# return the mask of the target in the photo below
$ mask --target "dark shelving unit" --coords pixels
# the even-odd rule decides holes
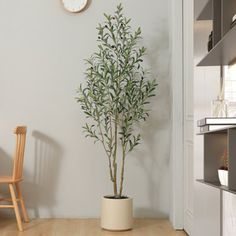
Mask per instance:
[[[209,187],[218,189],[220,193],[220,235],[223,235],[223,191],[229,192],[232,194],[236,194],[236,125],[222,129],[202,133],[204,140],[204,172],[203,179],[196,181]],[[236,0],[207,0],[205,4],[197,18],[197,20],[212,20],[212,48],[198,64],[197,66],[220,66],[222,71],[223,66],[232,64],[236,62],[236,26],[231,27],[232,18],[236,12]],[[221,158],[226,148],[227,149],[228,155],[228,186],[221,186],[218,175],[218,170],[222,164]],[[208,46],[206,41],[206,43],[206,49]]]
[[[236,147],[235,143],[236,137],[236,126],[232,126],[227,128],[209,132],[203,133],[204,139],[204,175],[203,180],[197,180],[200,182],[217,188],[226,191],[236,194]],[[229,167],[228,178],[228,187],[222,186],[220,184],[218,176],[218,170],[221,165],[221,156],[226,148],[228,152],[228,161]]]
[[[213,47],[209,53],[198,63],[198,66],[216,66],[227,65],[231,63],[235,60],[236,56],[236,49],[235,45],[236,37],[236,27],[231,28],[231,24],[232,18],[236,12],[236,0],[209,0],[196,20],[213,20]]]
[[[217,188],[221,190],[230,192],[236,194],[236,126],[226,127],[228,128],[202,133],[200,134],[204,136],[204,175],[203,180],[197,180],[200,182]],[[219,66],[228,65],[236,62],[236,24],[233,28],[231,25],[232,18],[236,12],[236,0],[208,0],[198,16],[197,20],[212,20],[213,42],[213,47],[207,54],[198,64],[198,66]],[[218,177],[218,170],[221,165],[221,157],[225,149],[227,149],[229,157],[228,187],[221,186]],[[207,48],[207,41],[206,46]]]

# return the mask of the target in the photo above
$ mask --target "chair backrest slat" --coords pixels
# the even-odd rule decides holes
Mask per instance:
[[[18,126],[14,131],[14,132],[16,135],[16,148],[14,160],[13,174],[13,178],[14,180],[21,179],[23,175],[23,167],[24,157],[25,145],[27,128],[24,126]]]

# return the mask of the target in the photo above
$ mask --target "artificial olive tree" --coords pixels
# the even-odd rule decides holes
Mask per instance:
[[[134,131],[134,125],[141,121],[145,121],[149,114],[148,106],[150,98],[155,95],[156,81],[147,79],[148,74],[142,66],[143,58],[147,48],[137,46],[141,36],[141,29],[139,28],[134,32],[132,32],[130,24],[131,19],[124,18],[122,5],[118,5],[114,15],[110,15],[104,14],[106,21],[98,26],[98,51],[93,54],[90,58],[86,60],[87,67],[86,72],[86,84],[79,87],[77,100],[80,104],[83,111],[88,119],[88,121],[83,128],[86,133],[86,137],[90,137],[102,144],[108,159],[110,178],[113,184],[114,198],[122,198],[126,155],[135,148],[140,142],[141,136]]]

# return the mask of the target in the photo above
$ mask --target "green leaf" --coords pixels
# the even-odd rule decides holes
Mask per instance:
[[[139,44],[141,37],[141,27],[133,31],[130,24],[132,19],[124,17],[122,4],[119,4],[114,14],[104,14],[104,22],[99,24],[97,28],[98,32],[97,38],[98,42],[97,50],[89,58],[85,60],[86,67],[85,72],[85,82],[78,87],[76,94],[76,99],[87,119],[83,129],[85,136],[93,139],[94,143],[101,142],[107,155],[114,156],[115,147],[119,148],[118,143],[120,143],[126,152],[131,151],[141,143],[141,136],[135,133],[137,124],[146,120],[149,115],[149,109],[152,97],[155,96],[157,85],[156,80],[150,79],[152,76],[144,67],[144,56],[147,49]],[[117,132],[114,131],[117,126]]]

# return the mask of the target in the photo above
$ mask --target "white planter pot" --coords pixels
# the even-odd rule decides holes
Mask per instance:
[[[218,175],[221,185],[228,186],[228,170],[223,170],[219,169],[218,171]]]
[[[131,198],[121,199],[115,199],[103,197],[102,199],[101,220],[101,226],[103,229],[115,231],[121,231],[128,230],[132,229],[133,221],[133,201]]]

